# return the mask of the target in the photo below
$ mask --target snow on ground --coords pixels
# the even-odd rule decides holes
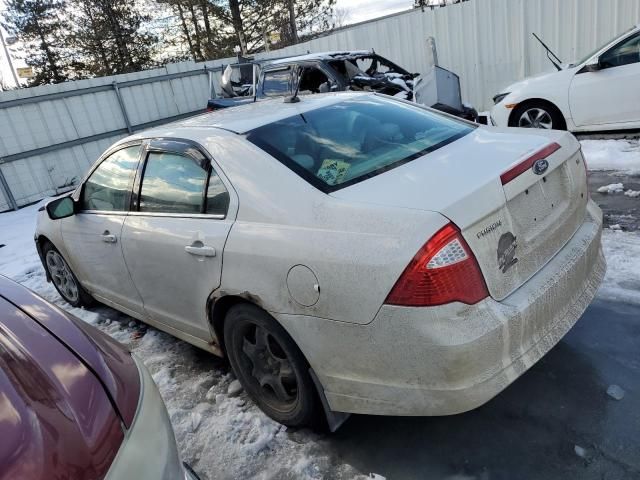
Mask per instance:
[[[86,321],[93,324],[130,348],[148,367],[157,383],[169,411],[183,459],[190,463],[204,479],[284,478],[299,479],[343,479],[368,478],[331,455],[326,438],[306,430],[288,430],[266,417],[243,393],[237,394],[232,374],[222,360],[107,307],[100,306],[87,310],[72,308],[61,299],[52,285],[47,283],[33,241],[36,214],[39,204],[0,215],[0,254],[0,273],[19,282]],[[640,234],[608,229],[603,234],[604,251],[608,261],[608,271],[598,296],[619,301],[640,303]],[[581,143],[590,168],[620,170],[640,173],[640,142],[613,140],[586,140]]]
[[[99,328],[126,345],[145,363],[157,384],[168,409],[182,456],[205,479],[350,479],[363,479],[367,478],[329,453],[323,436],[306,430],[291,430],[269,419],[243,394],[229,388],[235,379],[223,361],[212,355],[105,306],[98,306],[88,310],[73,308],[61,299],[52,284],[48,284],[33,241],[36,213],[40,205],[36,205],[0,215],[0,248],[0,273],[13,279],[38,293],[45,298]]]
[[[609,194],[615,194],[624,193],[624,195],[631,198],[635,198],[640,197],[640,191],[636,191],[629,189],[625,190],[623,183],[613,183],[615,184],[610,184],[599,187],[597,190],[598,193]]]
[[[584,154],[589,170],[615,170],[631,174],[640,174],[640,139],[633,140],[581,140],[582,150]]]
[[[614,193],[622,193],[624,190],[624,185],[621,183],[614,183],[616,184],[611,184],[600,187],[596,190],[598,191],[596,192],[609,194]]]
[[[623,232],[618,225],[614,225],[603,232],[603,243],[605,255],[607,262],[607,272],[605,280],[597,294],[601,297],[624,302],[640,304],[640,234],[633,232]]]

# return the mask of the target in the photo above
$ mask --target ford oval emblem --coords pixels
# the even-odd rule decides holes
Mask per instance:
[[[548,161],[544,159],[540,159],[535,162],[533,166],[533,171],[536,175],[540,175],[544,174],[547,170],[549,166],[549,165]]]

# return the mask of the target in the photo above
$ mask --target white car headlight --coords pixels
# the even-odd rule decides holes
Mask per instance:
[[[497,95],[493,97],[494,104],[499,104],[504,98],[510,94],[510,92],[506,92],[508,93],[502,93]]]

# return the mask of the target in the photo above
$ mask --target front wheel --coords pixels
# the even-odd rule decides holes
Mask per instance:
[[[287,333],[271,316],[254,305],[240,304],[231,308],[227,314],[224,326],[224,341],[227,354],[233,370],[244,389],[265,413],[277,422],[292,427],[317,427],[321,412],[318,397],[308,370],[308,365],[301,352]]]
[[[45,267],[58,293],[72,306],[77,307],[89,306],[94,302],[89,293],[84,290],[69,266],[58,250],[50,243],[47,243],[44,247],[43,252],[45,260]]]
[[[514,111],[511,117],[510,126],[524,128],[551,129],[562,130],[566,130],[566,123],[561,112],[553,105],[540,102],[532,102],[519,105]]]

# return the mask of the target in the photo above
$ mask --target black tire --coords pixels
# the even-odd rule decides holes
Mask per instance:
[[[51,279],[54,286],[62,298],[68,303],[74,307],[87,307],[93,304],[94,300],[91,296],[82,286],[61,253],[57,250],[53,244],[47,242],[43,248],[44,265]],[[71,293],[75,291],[75,296]]]
[[[309,367],[301,352],[284,329],[266,312],[251,304],[240,304],[232,307],[226,315],[224,327],[224,342],[228,358],[234,372],[244,389],[257,405],[270,417],[276,421],[290,427],[316,427],[321,425],[321,407],[314,383],[308,372]]]
[[[515,108],[510,117],[509,126],[513,127],[528,128],[552,129],[559,130],[566,130],[566,122],[563,115],[557,107],[551,103],[540,101],[530,101],[522,103]]]

